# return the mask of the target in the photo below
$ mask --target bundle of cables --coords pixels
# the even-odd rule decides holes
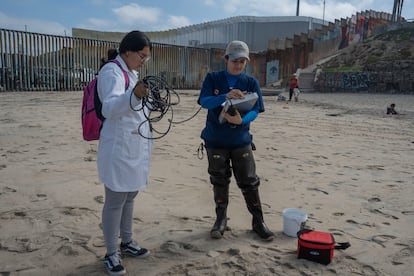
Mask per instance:
[[[130,100],[130,106],[133,111],[140,111],[145,107],[150,111],[148,115],[145,111],[144,113],[146,117],[146,121],[142,122],[138,127],[138,133],[143,137],[149,139],[159,139],[165,136],[169,131],[173,122],[173,110],[172,106],[179,104],[180,100],[179,94],[171,88],[168,84],[162,77],[154,76],[146,76],[143,80],[144,83],[149,90],[149,93],[142,100],[142,106],[138,109],[133,107],[131,99]],[[149,120],[152,132],[158,134],[151,137],[145,137],[140,130],[142,125],[146,123]],[[156,129],[154,123],[159,123]],[[163,131],[159,131],[160,128],[165,130]]]

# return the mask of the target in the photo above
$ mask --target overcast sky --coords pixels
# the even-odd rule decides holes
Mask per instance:
[[[131,30],[152,31],[159,31],[238,16],[296,16],[297,1],[293,0],[143,0],[139,1],[125,0],[1,0],[0,11],[0,24],[1,28],[50,34],[71,35],[72,28],[82,28],[94,30],[127,32]],[[372,10],[392,13],[394,0],[351,0],[347,1],[337,0],[300,0],[299,15],[322,19],[333,22],[337,19],[350,17],[357,12]],[[414,0],[404,0],[402,16],[408,19],[414,19]]]

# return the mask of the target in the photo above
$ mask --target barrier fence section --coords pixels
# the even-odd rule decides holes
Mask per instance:
[[[85,85],[93,79],[98,72],[102,58],[106,56],[109,49],[118,47],[118,42],[43,34],[4,29],[0,29],[0,91],[71,91],[82,90]],[[281,86],[286,87],[287,81],[294,72],[330,55],[338,49],[361,41],[388,23],[391,15],[381,12],[368,11],[346,19],[337,20],[317,32],[297,35],[280,41],[276,40],[269,42],[269,50],[250,54],[250,61],[247,66],[246,73],[251,75],[257,79],[262,87],[283,81]],[[140,69],[141,77],[148,75],[162,76],[174,89],[200,89],[206,72],[221,70],[225,67],[223,59],[224,50],[153,43],[152,59]],[[336,90],[342,90],[344,86],[335,86]],[[368,89],[364,85],[357,90]],[[352,80],[353,90],[355,88]]]
[[[112,48],[118,48],[119,43],[115,42],[76,38],[4,29],[0,29],[0,91],[71,91],[82,90],[85,85],[93,79],[98,72],[101,63],[101,59],[107,56],[107,51]],[[140,69],[141,76],[154,75],[163,77],[173,88],[186,89],[199,89],[206,73],[211,70],[223,69],[224,64],[222,59],[223,51],[217,50],[169,45],[153,43],[152,59]],[[212,54],[218,52],[222,54]]]

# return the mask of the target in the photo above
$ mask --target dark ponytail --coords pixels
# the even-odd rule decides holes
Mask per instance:
[[[143,32],[139,31],[135,30],[137,31],[132,31],[125,35],[120,44],[119,51],[120,54],[125,53],[129,51],[137,52],[141,50],[145,47],[149,47],[151,51],[152,47],[150,40]]]

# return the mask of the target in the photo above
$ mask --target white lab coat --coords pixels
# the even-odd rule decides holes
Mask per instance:
[[[144,190],[147,186],[149,175],[152,147],[152,140],[147,138],[152,136],[149,123],[146,118],[144,112],[148,115],[150,111],[146,108],[140,111],[133,111],[130,106],[130,101],[135,110],[142,108],[141,100],[137,100],[135,96],[131,93],[138,80],[138,71],[129,71],[125,63],[119,55],[115,58],[119,61],[123,69],[128,72],[129,80],[129,87],[125,92],[125,79],[122,71],[117,64],[111,62],[106,64],[100,71],[98,77],[98,95],[102,102],[102,113],[105,118],[100,135],[97,158],[98,175],[101,182],[109,189],[116,192],[128,192]],[[140,124],[145,121],[143,125]]]

